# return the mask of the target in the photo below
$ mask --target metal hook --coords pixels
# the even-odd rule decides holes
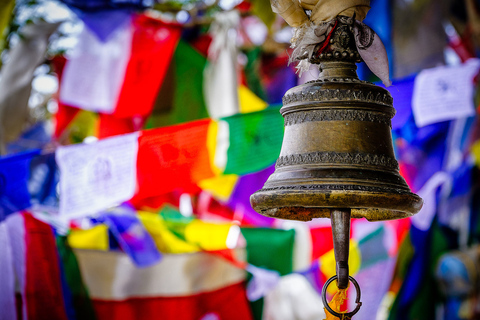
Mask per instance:
[[[331,282],[332,282],[338,278],[336,275],[327,280],[323,287],[322,292],[322,299],[324,306],[330,314],[331,314],[341,319],[351,319],[351,317],[357,313],[362,305],[362,302],[360,302],[361,296],[361,292],[360,287],[356,280],[351,276],[348,277],[350,281],[355,285],[356,291],[357,296],[355,301],[357,305],[355,309],[352,311],[348,313],[338,313],[331,309],[327,302],[326,293],[327,289]]]

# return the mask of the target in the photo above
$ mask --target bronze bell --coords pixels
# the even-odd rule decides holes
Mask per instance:
[[[399,173],[399,167],[394,155],[391,132],[391,120],[395,113],[392,97],[388,91],[371,83],[357,79],[355,62],[362,61],[354,41],[350,18],[340,17],[326,49],[309,61],[319,65],[320,73],[318,80],[294,87],[287,91],[283,98],[283,106],[280,111],[285,121],[285,133],[280,155],[276,163],[275,171],[268,179],[263,188],[251,196],[252,207],[259,213],[270,217],[306,221],[316,218],[328,217],[332,219],[333,236],[339,288],[347,288],[349,279],[348,268],[348,251],[350,228],[350,218],[365,218],[371,221],[395,219],[411,216],[421,210],[423,200],[412,192]]]

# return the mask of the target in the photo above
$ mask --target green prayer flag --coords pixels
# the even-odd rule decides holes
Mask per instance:
[[[267,96],[263,87],[259,76],[260,74],[260,68],[262,49],[261,47],[256,47],[250,50],[246,50],[247,62],[245,66],[244,71],[248,88],[260,98],[265,101],[267,100]]]
[[[209,116],[206,107],[203,95],[203,70],[208,60],[204,57],[186,42],[181,39],[178,44],[171,63],[170,68],[160,90],[152,116],[147,120],[146,129],[151,128],[167,126],[210,117]]]
[[[295,230],[284,230],[264,228],[256,228],[242,227],[241,231],[246,240],[247,262],[257,267],[278,271],[282,275],[290,274],[293,270],[293,254]],[[262,298],[256,301],[250,302],[252,313],[255,320],[261,320],[263,312],[264,299]]]
[[[247,262],[257,267],[278,271],[282,275],[290,274],[293,270],[293,251],[295,234],[295,230],[287,230],[263,228],[258,228],[242,227],[241,231],[246,240],[247,258]]]
[[[234,174],[243,175],[261,170],[273,164],[279,156],[283,140],[284,127],[283,123],[283,119],[279,112],[280,107],[270,107],[264,110],[247,114],[240,114],[220,119],[227,122],[229,126],[229,130],[230,144],[227,153],[227,163],[224,174]]]
[[[67,237],[63,236],[57,236],[56,241],[58,251],[63,267],[66,282],[72,294],[72,304],[75,311],[76,317],[79,320],[85,319],[92,320],[96,319],[94,309],[88,293],[88,291],[83,282],[77,259],[73,251],[67,242]]]

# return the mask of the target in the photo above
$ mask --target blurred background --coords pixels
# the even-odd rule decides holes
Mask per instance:
[[[268,0],[1,0],[0,5],[0,279],[0,319],[256,319],[281,320],[326,318],[320,294],[324,282],[336,273],[330,219],[301,222],[271,219],[258,214],[250,207],[249,196],[261,187],[272,172],[281,147],[284,127],[279,111],[284,93],[291,87],[318,78],[318,69],[312,68],[299,77],[294,64],[288,65],[292,29],[272,11]],[[377,32],[387,49],[396,115],[392,121],[392,135],[400,171],[412,190],[425,200],[423,209],[414,218],[382,222],[352,221],[349,270],[361,286],[363,306],[354,319],[480,319],[480,241],[479,199],[480,133],[476,111],[480,99],[479,90],[480,0],[373,0],[365,22]],[[364,64],[357,64],[360,79],[379,82]],[[353,289],[344,308],[355,307]]]

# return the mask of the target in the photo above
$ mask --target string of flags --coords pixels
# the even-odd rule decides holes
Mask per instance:
[[[145,1],[127,1],[113,11],[96,12],[98,1],[63,1],[74,9],[85,25],[70,55],[50,60],[59,80],[53,142],[40,124],[7,146],[17,154],[0,158],[0,251],[0,281],[8,294],[0,295],[0,308],[8,318],[41,319],[47,314],[58,319],[133,318],[157,316],[160,308],[165,319],[177,318],[179,310],[185,310],[187,319],[304,319],[325,317],[318,294],[325,280],[335,273],[331,228],[320,221],[302,225],[259,216],[250,207],[249,198],[273,171],[283,138],[283,120],[278,111],[284,92],[297,83],[293,70],[286,66],[287,55],[267,59],[260,69],[250,57],[259,57],[259,50],[243,50],[249,61],[242,68],[232,30],[236,32],[245,22],[234,12],[218,15],[209,35],[189,35],[181,25],[162,21],[148,13],[133,12],[149,6]],[[355,317],[368,319],[383,312],[403,320],[431,310],[427,298],[435,296],[429,270],[440,253],[479,236],[472,177],[480,160],[480,151],[476,129],[475,78],[480,67],[478,59],[471,59],[460,65],[424,70],[416,76],[394,82],[390,89],[397,112],[391,126],[401,171],[411,188],[427,200],[424,209],[413,219],[375,223],[353,222],[350,248],[351,272],[362,286],[364,306]],[[28,91],[31,86],[12,78],[9,88],[18,84]],[[41,46],[32,54],[43,59],[45,49]],[[55,25],[46,25],[42,32],[53,32]],[[466,231],[459,215],[472,227]],[[11,51],[12,59],[26,53]],[[30,66],[23,74],[33,74],[34,66]],[[240,38],[254,33],[242,30]]]

